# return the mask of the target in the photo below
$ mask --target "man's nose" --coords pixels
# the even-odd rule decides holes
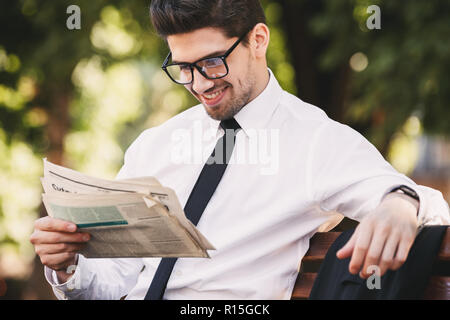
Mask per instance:
[[[206,91],[210,89],[214,86],[214,81],[206,78],[196,69],[194,67],[194,76],[192,85],[192,89],[198,94],[202,94]]]

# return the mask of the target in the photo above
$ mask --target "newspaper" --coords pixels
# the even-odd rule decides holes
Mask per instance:
[[[91,177],[71,169],[56,165],[44,159],[44,176],[40,179],[44,190],[43,201],[49,216],[56,218],[74,222],[80,231],[90,233],[91,239],[80,253],[87,258],[164,257],[209,257],[207,250],[215,250],[215,248],[186,217],[175,193],[172,189],[162,186],[155,177],[143,177],[120,180],[108,180]]]

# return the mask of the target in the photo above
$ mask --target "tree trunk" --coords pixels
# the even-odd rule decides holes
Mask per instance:
[[[46,135],[49,142],[49,146],[47,154],[47,158],[53,163],[60,164],[64,164],[64,139],[70,128],[69,105],[71,93],[71,87],[70,83],[66,83],[57,87],[55,86],[42,91],[42,95],[39,100],[44,101],[48,101],[46,110],[48,110],[48,124],[46,130]],[[34,260],[33,272],[27,282],[22,299],[56,299],[44,276],[44,268],[37,254]],[[44,205],[42,203],[39,210],[40,218],[47,215]]]
[[[331,119],[349,125],[363,135],[370,138],[370,130],[374,125],[376,114],[371,115],[368,121],[358,121],[350,123],[346,117],[351,91],[352,72],[348,62],[350,56],[335,67],[329,70],[322,70],[319,65],[319,58],[330,44],[328,40],[314,36],[308,28],[308,21],[323,10],[324,2],[319,0],[311,1],[279,1],[278,2],[282,9],[282,26],[287,39],[287,47],[291,54],[296,80],[296,85],[299,98],[324,110]],[[395,131],[386,134],[382,141],[378,141],[377,146],[381,153],[386,156],[388,151],[391,138]]]
[[[283,10],[283,22],[282,26],[287,37],[287,45],[292,57],[292,61],[296,76],[296,85],[299,97],[306,102],[310,103],[323,109],[329,116],[335,120],[340,121],[344,119],[345,110],[344,106],[347,95],[350,71],[348,63],[343,64],[335,69],[326,72],[319,69],[318,64],[318,58],[328,45],[326,41],[313,36],[309,31],[307,25],[310,18],[322,9],[322,1],[278,1]]]

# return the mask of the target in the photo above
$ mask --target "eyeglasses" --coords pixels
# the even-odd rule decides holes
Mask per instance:
[[[171,80],[178,84],[185,85],[192,84],[194,77],[194,66],[201,75],[210,80],[219,79],[227,76],[229,72],[229,68],[225,60],[246,36],[247,32],[237,40],[224,54],[220,56],[201,59],[193,63],[174,63],[168,64],[173,54],[169,53],[164,62],[162,68],[167,74]]]

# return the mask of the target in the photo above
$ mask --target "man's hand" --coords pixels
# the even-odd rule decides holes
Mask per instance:
[[[46,216],[35,221],[35,228],[33,233],[30,237],[30,242],[34,245],[36,254],[40,256],[41,263],[54,270],[57,271],[58,279],[62,282],[66,282],[72,275],[66,272],[67,268],[72,265],[76,265],[77,261],[77,253],[89,239],[89,234],[77,232],[77,226],[73,223],[53,218]]]
[[[388,269],[395,270],[399,269],[406,260],[410,249],[415,239],[418,226],[417,214],[419,202],[405,195],[397,193],[391,193],[385,197],[375,211],[363,219],[358,226],[351,238],[337,253],[338,259],[344,259],[351,256],[351,260],[349,264],[349,271],[353,274],[359,273],[362,278],[368,278],[371,274],[367,274],[367,268],[372,265],[378,266],[380,270],[380,276],[384,275]]]

